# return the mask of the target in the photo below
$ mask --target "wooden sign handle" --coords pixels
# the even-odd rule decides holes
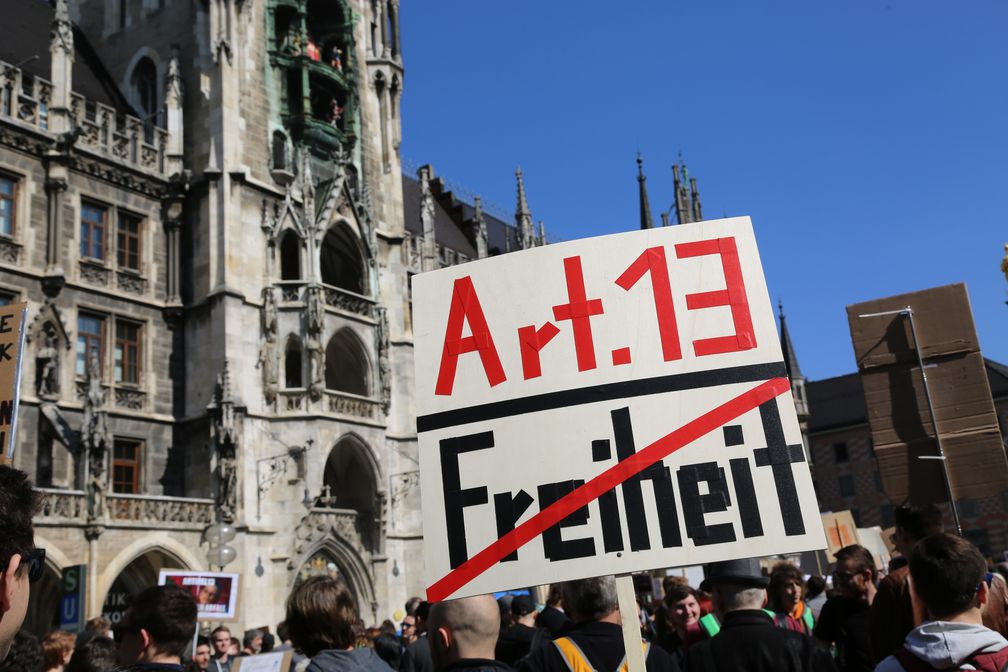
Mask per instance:
[[[631,573],[615,575],[619,607],[621,615],[623,637],[627,659],[628,672],[645,672],[645,661],[643,652],[638,610],[633,582]]]

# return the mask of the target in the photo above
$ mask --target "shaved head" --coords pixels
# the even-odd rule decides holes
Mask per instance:
[[[433,605],[430,610],[428,630],[435,666],[439,669],[452,662],[463,659],[493,659],[500,628],[500,609],[492,595],[480,595],[460,599],[443,601]]]

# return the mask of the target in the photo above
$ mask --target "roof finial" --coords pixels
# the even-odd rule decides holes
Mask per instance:
[[[649,201],[646,188],[646,178],[643,172],[643,162],[640,152],[638,151],[636,160],[638,168],[639,198],[640,229],[647,229],[654,228]]]
[[[527,202],[524,185],[522,171],[519,165],[516,171],[517,185],[517,207],[515,215],[515,224],[517,231],[519,245],[521,249],[527,249],[535,246],[535,236],[533,219]]]

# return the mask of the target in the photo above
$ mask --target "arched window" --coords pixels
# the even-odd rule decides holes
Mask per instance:
[[[157,123],[158,107],[157,71],[153,61],[147,57],[143,57],[135,64],[131,78],[131,83],[140,115],[142,117],[146,141],[151,142],[153,138],[153,129]]]
[[[325,388],[363,396],[369,396],[369,367],[367,357],[359,341],[349,329],[342,329],[331,338],[326,348],[325,357]]]
[[[291,171],[290,162],[288,156],[287,136],[282,132],[278,130],[273,132],[271,150],[273,170],[284,171]]]
[[[321,278],[323,283],[360,294],[367,294],[364,276],[364,264],[357,241],[349,229],[344,225],[338,225],[329,229],[324,238],[320,252],[320,264]]]
[[[285,370],[285,388],[299,388],[303,387],[303,381],[302,374],[303,370],[302,361],[302,349],[300,340],[297,336],[292,334],[288,339],[285,348],[284,364]]]
[[[351,435],[340,440],[331,451],[326,461],[323,473],[323,495],[319,501],[320,505],[328,507],[353,510],[357,512],[357,527],[366,546],[373,548],[378,531],[376,524],[376,501],[378,477],[368,458],[368,449],[360,440]]]
[[[293,230],[288,230],[282,235],[279,248],[280,252],[281,280],[301,280],[300,255],[300,240],[297,234]]]

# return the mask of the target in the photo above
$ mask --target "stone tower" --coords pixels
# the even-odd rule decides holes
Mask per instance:
[[[796,354],[786,323],[782,303],[778,303],[779,312],[781,348],[786,368],[791,384],[792,393],[807,458],[811,465],[811,455],[808,449],[808,431],[809,409],[806,388],[807,380],[801,371]]]
[[[70,13],[144,123],[176,129],[177,142],[165,154],[177,166],[166,267],[172,299],[164,315],[172,330],[171,381],[160,393],[171,397],[174,448],[184,453],[184,496],[213,498],[218,519],[237,527],[238,560],[225,569],[243,573],[241,611],[267,622],[280,621],[285,597],[295,583],[314,573],[339,573],[350,586],[365,621],[378,621],[422,587],[419,504],[412,399],[412,353],[404,241],[400,106],[404,74],[399,43],[398,0],[149,0],[139,1],[77,0]]]

